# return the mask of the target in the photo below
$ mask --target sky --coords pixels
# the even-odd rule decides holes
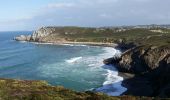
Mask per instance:
[[[170,8],[169,3],[170,5],[170,0],[0,0],[0,31],[5,31],[28,30],[35,30],[38,28],[46,26],[72,26],[91,27],[114,26],[129,25],[133,25],[156,24],[170,24]]]

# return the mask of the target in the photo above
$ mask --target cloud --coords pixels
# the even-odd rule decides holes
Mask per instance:
[[[48,8],[67,8],[74,7],[76,5],[73,3],[56,3],[52,4],[48,4],[47,7]]]
[[[104,14],[100,14],[99,17],[108,19],[113,18],[111,15],[103,13]]]
[[[18,28],[23,28],[34,29],[38,27],[45,26],[106,26],[127,25],[148,24],[166,24],[170,23],[170,14],[169,10],[170,8],[169,3],[170,5],[170,0],[163,0],[165,1],[159,0],[73,0],[62,0],[64,1],[60,1],[53,3],[51,3],[47,4],[38,10],[34,14],[27,18],[19,20],[13,21],[8,21],[8,24],[12,24],[17,26],[17,23],[22,23],[23,26],[19,25],[18,24]]]

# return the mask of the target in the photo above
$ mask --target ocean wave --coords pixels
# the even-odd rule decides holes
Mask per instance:
[[[105,76],[105,79],[102,86],[98,88],[94,89],[96,90],[94,91],[101,92],[105,93],[111,96],[119,96],[128,89],[126,89],[126,88],[121,85],[123,80],[123,77],[118,76],[118,71],[114,66],[110,65],[105,65],[103,64],[103,60],[108,58],[111,57],[119,57],[121,56],[121,52],[120,51],[110,47],[103,47],[104,53],[94,56],[90,56],[76,57],[72,58],[68,60],[65,61],[68,63],[73,63],[77,62],[76,64],[80,63],[83,64],[88,65],[89,71],[91,70],[93,71],[98,69],[102,67],[105,71],[105,74],[101,74]]]
[[[80,79],[84,79],[84,82],[80,81],[83,83],[90,84],[96,84],[94,81],[95,79],[100,78],[101,81],[97,85],[101,84],[102,86],[98,88],[95,89],[95,91],[100,92],[102,92],[112,96],[118,96],[122,94],[122,93],[126,91],[126,88],[125,88],[121,85],[123,80],[123,77],[118,76],[118,72],[114,66],[106,66],[103,64],[103,60],[112,57],[117,57],[121,56],[121,52],[120,51],[110,47],[100,47],[104,53],[97,55],[76,55],[75,57],[67,59],[65,58],[59,63],[49,64],[41,66],[39,69],[43,76],[43,77],[54,78],[58,77],[63,76],[63,72],[66,73],[64,77],[72,77],[72,79],[74,79],[74,77],[76,82],[81,80],[76,80],[76,78],[75,77],[79,76]],[[84,68],[80,68],[82,64],[86,66]],[[88,78],[92,78],[88,76],[90,75],[93,76],[92,79],[88,79]],[[91,82],[93,81],[94,83],[88,83],[88,81]],[[69,46],[71,45],[69,44],[63,44]],[[71,74],[67,75],[68,71]],[[58,66],[65,66],[63,67],[56,67]],[[61,72],[56,72],[56,71],[60,71]],[[72,45],[70,46],[74,46],[76,45]],[[65,63],[62,62],[64,61]],[[71,75],[72,74],[74,75]]]
[[[105,65],[105,67],[104,65],[105,69],[107,69],[106,79],[105,80],[102,87],[97,88],[95,91],[100,92],[106,93],[107,94],[111,96],[119,96],[128,89],[126,89],[126,88],[121,85],[123,80],[123,77],[118,76],[118,71],[111,65]]]
[[[67,63],[74,63],[83,58],[81,57],[76,57],[66,60]]]
[[[87,66],[91,67],[96,65],[95,64],[90,64]]]
[[[118,76],[118,71],[114,66],[110,65],[103,65],[102,67],[107,71],[105,80],[103,83],[103,86],[96,89],[95,90],[95,91],[100,92],[106,93],[107,94],[111,96],[119,96],[128,89],[126,89],[126,88],[121,85],[123,80],[123,77]],[[121,52],[120,51],[113,48],[107,47],[103,48],[104,51],[105,49],[105,53],[98,55],[103,59],[105,59],[111,57],[119,57],[121,56]]]

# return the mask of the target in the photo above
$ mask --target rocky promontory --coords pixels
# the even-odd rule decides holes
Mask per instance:
[[[154,70],[161,67],[168,67],[168,63],[170,63],[170,47],[168,46],[163,47],[149,46],[137,46],[139,47],[135,47],[124,52],[119,60],[115,61],[118,65],[119,70],[136,74],[143,74]]]
[[[32,35],[21,35],[14,38],[15,40],[20,41],[30,41],[39,42],[43,41],[43,38],[51,34],[54,30],[53,28],[45,28],[43,27],[39,29],[35,31],[34,31]]]
[[[130,49],[124,52],[120,58],[111,58],[104,60],[104,63],[107,64],[116,64],[119,71],[122,72],[131,73],[135,75],[135,77],[128,79],[123,82],[123,85],[128,88],[128,92],[127,90],[124,94],[128,95],[130,94],[138,96],[151,96],[170,97],[170,47],[168,44],[167,46],[163,46],[159,47],[155,46],[138,46]]]

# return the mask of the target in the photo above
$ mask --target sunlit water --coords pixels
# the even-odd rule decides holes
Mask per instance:
[[[79,91],[91,90],[91,89],[109,94],[110,95],[119,95],[127,89],[121,86],[121,81],[122,83],[123,78],[118,76],[117,70],[112,66],[103,66],[102,60],[107,58],[120,55],[120,51],[113,48],[81,45],[58,45],[42,44],[23,42],[19,42],[12,40],[14,36],[22,34],[31,34],[31,32],[0,32],[0,77],[3,78],[24,79],[27,80],[44,80],[48,81],[52,85],[61,85],[67,88],[73,89]]]

